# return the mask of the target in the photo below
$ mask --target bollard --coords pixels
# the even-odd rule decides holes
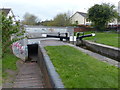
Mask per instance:
[[[68,33],[65,33],[66,41],[69,41]]]
[[[80,32],[77,32],[76,36],[78,37],[75,39],[78,39],[80,35]]]
[[[58,37],[60,37],[60,32],[58,32]]]

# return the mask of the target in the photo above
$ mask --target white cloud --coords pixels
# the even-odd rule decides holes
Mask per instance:
[[[41,19],[43,20],[47,19],[51,19],[58,13],[63,12],[67,12],[69,10],[73,12],[79,11],[83,12],[87,12],[88,8],[89,8],[95,4],[98,3],[111,3],[117,5],[117,4],[119,0],[81,0],[83,1],[79,0],[0,0],[1,4],[0,2],[0,6],[4,7],[8,7],[12,8],[12,9],[15,14],[15,15],[19,15],[21,19],[25,13],[26,12],[32,13],[33,14],[37,16]]]

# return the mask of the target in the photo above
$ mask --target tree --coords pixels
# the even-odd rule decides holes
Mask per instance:
[[[12,18],[14,18],[10,16],[9,18],[6,17],[3,12],[1,13],[0,14],[0,18],[1,16],[0,23],[0,27],[2,27],[0,32],[2,32],[2,54],[3,52],[2,57],[3,57],[5,52],[6,52],[8,48],[13,42],[17,40],[18,39],[13,39],[13,40],[12,42],[10,38],[12,37],[11,36],[11,35],[16,34],[18,36],[19,36],[23,35],[24,31],[25,30],[20,30],[20,26],[19,22],[16,22],[14,25],[13,22]]]
[[[117,18],[118,14],[116,10],[114,8],[116,7],[114,5],[106,4],[104,3],[100,5],[96,4],[88,10],[88,18],[92,23],[94,27],[98,30],[104,30],[108,24],[108,23],[112,21],[116,18]]]
[[[70,25],[70,15],[67,13],[61,13],[57,15],[56,15],[53,21],[54,21],[54,25],[57,26],[66,26]]]
[[[50,20],[46,20],[41,22],[41,25],[48,26],[67,26],[71,25],[70,19],[71,13],[69,10],[67,13],[61,13],[57,14],[54,18]]]
[[[25,13],[24,17],[23,15],[24,20],[22,22],[23,24],[28,25],[36,25],[38,23],[38,19],[37,16],[34,15],[29,13]]]

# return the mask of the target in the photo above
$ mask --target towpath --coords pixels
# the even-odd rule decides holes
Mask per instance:
[[[44,88],[45,87],[44,80],[43,80],[41,71],[37,63],[35,62],[27,62],[29,63],[24,63],[22,67],[21,67],[19,72],[14,83],[13,88]]]

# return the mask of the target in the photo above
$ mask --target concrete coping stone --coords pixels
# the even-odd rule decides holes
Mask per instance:
[[[42,45],[39,45],[40,48],[43,55],[44,61],[45,62],[48,73],[50,75],[50,79],[51,78],[54,85],[54,88],[64,88],[64,86],[61,79],[59,75],[56,71],[54,66],[51,61],[49,56],[48,56],[46,51]]]
[[[96,45],[101,46],[107,48],[114,49],[115,50],[119,50],[120,52],[120,48],[110,46],[98,43],[93,42],[86,40],[83,41],[86,42]]]

